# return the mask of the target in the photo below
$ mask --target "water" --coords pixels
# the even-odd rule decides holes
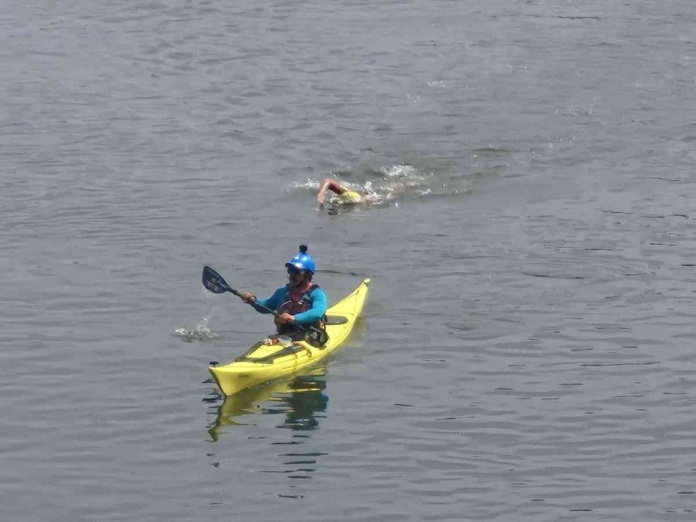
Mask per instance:
[[[0,190],[3,348],[0,352],[0,503],[4,519],[16,521],[309,520],[689,521],[694,519],[694,363],[692,344],[696,254],[694,211],[696,10],[690,2],[424,2],[198,2],[6,2],[0,10],[0,143]],[[206,295],[199,282],[202,265],[211,264],[235,287],[266,295],[284,281],[283,264],[305,242],[319,263],[318,281],[335,300],[368,276],[373,282],[364,320],[339,355],[310,374],[223,401],[207,373],[208,361],[229,361],[269,331],[269,321],[231,296]],[[325,176],[379,187],[401,176],[418,186],[380,205],[329,214],[317,210],[315,186]]]

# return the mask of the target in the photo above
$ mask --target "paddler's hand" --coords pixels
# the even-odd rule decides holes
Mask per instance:
[[[282,313],[277,316],[276,315],[275,321],[277,325],[282,325],[292,323],[296,322],[295,321],[295,317],[288,313]]]
[[[245,291],[241,294],[241,298],[244,302],[248,303],[252,303],[256,301],[256,296],[247,291]]]

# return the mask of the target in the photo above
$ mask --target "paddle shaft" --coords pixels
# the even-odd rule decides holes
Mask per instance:
[[[230,288],[229,291],[235,295],[241,298],[243,301],[251,306],[262,310],[273,315],[275,318],[279,317],[279,314],[275,311],[265,306],[260,304],[255,301],[248,301],[244,300],[242,295],[234,289]],[[307,327],[303,325],[296,323],[292,323],[296,326],[304,330],[312,327]]]

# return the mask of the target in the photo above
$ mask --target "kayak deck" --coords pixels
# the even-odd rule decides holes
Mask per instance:
[[[328,309],[326,329],[329,339],[323,347],[315,347],[304,341],[296,341],[286,346],[280,345],[268,345],[261,342],[251,347],[247,352],[227,365],[210,365],[209,370],[222,392],[228,396],[250,387],[291,374],[317,363],[339,348],[348,337],[362,311],[368,292],[370,279],[365,279],[352,293]]]

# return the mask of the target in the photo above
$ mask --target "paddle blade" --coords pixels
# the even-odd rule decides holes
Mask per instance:
[[[226,283],[223,277],[210,267],[204,266],[202,274],[202,283],[205,288],[213,293],[220,294],[227,292],[235,293],[231,287]]]

